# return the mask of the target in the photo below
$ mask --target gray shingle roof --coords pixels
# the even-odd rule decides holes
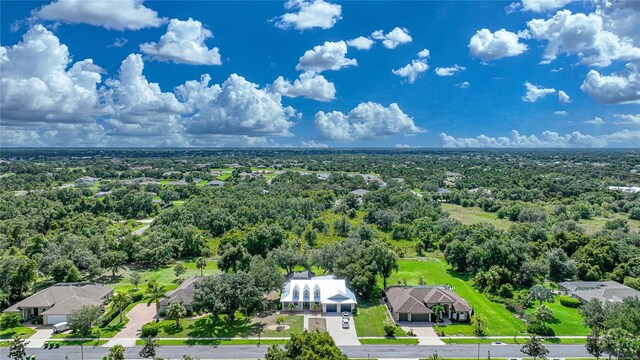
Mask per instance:
[[[50,308],[42,314],[69,314],[85,305],[101,305],[104,301],[104,297],[113,291],[113,288],[105,285],[90,283],[59,283],[40,291],[4,310],[8,312],[13,312],[18,311],[23,308]]]
[[[171,303],[177,302],[188,306],[192,304],[195,292],[195,284],[203,278],[199,276],[193,276],[183,281],[177,289],[167,292],[166,297],[160,300],[160,305],[165,306]]]
[[[620,302],[627,297],[640,297],[640,291],[638,291],[629,287],[614,281],[578,281],[574,282],[564,282],[557,284],[561,289],[563,288],[570,292],[574,296],[586,302],[593,298],[597,298],[601,301]]]
[[[453,291],[442,287],[422,286],[416,287],[391,287],[385,291],[389,303],[395,312],[418,314],[427,314],[432,312],[429,308],[438,304],[449,305],[456,311],[470,311],[471,309],[467,302]]]

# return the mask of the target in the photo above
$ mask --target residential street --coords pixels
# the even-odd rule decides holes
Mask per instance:
[[[437,352],[444,357],[471,358],[476,358],[478,354],[478,345],[456,345],[432,346],[406,345],[376,345],[348,346],[340,347],[343,352],[351,358],[365,358],[369,357],[391,359],[395,358],[412,359],[424,358],[428,355]],[[197,359],[258,359],[262,357],[269,346],[239,346],[228,345],[224,346],[160,346],[157,355],[167,359],[180,359],[183,354],[187,354]],[[69,346],[54,350],[34,349],[29,349],[27,355],[36,355],[37,359],[56,360],[64,360],[66,356],[71,360],[83,359],[88,360],[98,360],[108,353],[108,349],[101,347],[84,347],[84,357],[81,353],[81,347]],[[481,345],[479,351],[481,359],[487,357],[487,352],[491,351],[491,357],[505,357],[520,358],[524,356],[520,351],[521,345]],[[550,351],[549,358],[582,357],[590,358],[583,345],[548,345],[547,347]],[[141,347],[127,348],[126,355],[128,359],[139,359],[138,352]],[[0,348],[0,360],[8,359],[8,348]]]

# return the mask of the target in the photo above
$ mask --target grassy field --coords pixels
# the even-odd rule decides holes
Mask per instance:
[[[487,335],[515,335],[525,331],[525,323],[517,318],[502,305],[491,301],[483,294],[472,287],[470,279],[468,275],[459,274],[452,270],[448,264],[438,257],[433,256],[422,260],[399,260],[399,271],[390,277],[387,284],[397,284],[406,279],[407,285],[417,285],[420,275],[428,285],[451,285],[454,291],[466,300],[476,313],[487,318],[488,326]],[[455,324],[443,328],[447,335],[473,335],[472,327],[467,324]]]
[[[590,333],[588,329],[583,326],[583,319],[577,308],[571,308],[561,305],[557,297],[555,297],[555,301],[552,303],[545,303],[553,312],[556,318],[554,321],[549,324],[554,330],[556,335],[587,335]],[[535,311],[535,307],[527,309],[527,314],[532,315]]]
[[[177,340],[157,340],[158,345],[163,346],[197,345],[257,345],[259,344],[265,346],[276,345],[280,345],[285,344],[287,340],[269,340],[247,339],[218,340],[208,340],[200,339],[181,340],[175,339]],[[144,340],[137,340],[135,345],[140,346],[144,345]]]
[[[524,344],[527,340],[523,338],[466,338],[446,337],[441,339],[447,344],[489,344],[495,342],[499,342],[507,344]],[[544,338],[543,341],[548,344],[582,344],[586,343],[586,338]]]
[[[358,337],[380,336],[384,336],[384,326],[386,322],[393,323],[385,305],[375,301],[371,302],[361,303],[358,306],[358,315],[354,316],[354,320]],[[398,326],[395,336],[406,336],[406,333]]]
[[[586,233],[592,235],[603,229],[605,223],[610,220],[617,219],[622,219],[626,220],[631,231],[640,231],[640,220],[634,220],[630,219],[624,214],[612,214],[610,218],[595,218],[587,220],[579,220],[578,223],[584,229]]]
[[[114,280],[107,283],[109,285],[114,286],[116,292],[128,291],[134,289],[134,287],[129,281],[129,277],[132,271],[136,270],[140,272],[142,276],[142,280],[139,286],[139,291],[145,291],[149,281],[155,281],[160,285],[165,287],[167,291],[174,289],[179,285],[174,281],[176,278],[173,271],[173,265],[154,269],[130,269],[118,273],[119,277]],[[200,270],[196,268],[195,261],[183,262],[187,270],[186,273],[181,277],[184,279],[196,275],[200,275]],[[206,275],[211,275],[219,272],[216,261],[209,261],[203,272]]]
[[[18,327],[9,329],[1,330],[0,333],[0,339],[10,339],[15,335],[19,335],[23,338],[27,338],[33,335],[36,331],[31,328],[27,327]]]
[[[194,338],[219,337],[245,337],[251,335],[253,328],[250,323],[245,323],[244,318],[237,318],[231,322],[224,315],[218,320],[216,324],[212,323],[211,317],[207,316],[196,319],[184,319],[180,321],[180,327],[175,327],[175,321],[171,320],[161,320],[158,324],[159,328],[158,337],[163,338],[185,338],[190,337]]]
[[[484,222],[492,223],[496,228],[505,230],[509,228],[512,223],[508,220],[504,219],[499,219],[495,213],[486,212],[479,208],[475,207],[468,207],[466,208],[459,205],[444,203],[442,204],[442,209],[450,214],[451,217],[466,225],[474,224]]]

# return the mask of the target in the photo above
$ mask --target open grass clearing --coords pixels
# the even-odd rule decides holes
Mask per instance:
[[[31,336],[35,333],[35,330],[29,327],[25,327],[21,326],[19,327],[12,328],[8,329],[5,329],[0,331],[0,339],[11,339],[14,335],[18,335],[22,337],[23,338],[27,338]]]
[[[572,308],[561,305],[557,295],[553,303],[547,303],[543,304],[551,309],[555,316],[555,319],[549,324],[554,330],[556,336],[569,335],[587,335],[591,332],[583,326],[583,318],[580,314],[578,308]],[[525,312],[529,315],[533,315],[538,304],[534,305]]]
[[[464,207],[460,205],[446,203],[442,203],[442,209],[450,214],[451,218],[455,219],[466,225],[476,224],[484,222],[492,224],[498,229],[507,230],[512,224],[509,220],[498,218],[497,214],[483,211],[482,209],[475,207]]]
[[[386,306],[378,301],[372,301],[368,302],[360,302],[358,306],[358,314],[353,317],[355,322],[357,337],[384,336],[384,325],[387,323],[393,323]],[[395,336],[406,336],[406,333],[399,326],[397,328]]]
[[[415,338],[381,338],[377,339],[358,339],[362,345],[398,345],[402,344],[409,345],[417,345],[419,340]]]

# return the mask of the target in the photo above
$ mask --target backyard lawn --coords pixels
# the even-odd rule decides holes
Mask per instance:
[[[583,326],[583,319],[577,308],[573,308],[562,306],[556,296],[554,303],[545,303],[545,305],[551,309],[556,318],[554,321],[549,324],[554,330],[556,336],[567,335],[587,335],[590,333],[588,329]],[[529,309],[527,309],[527,314],[532,315],[535,310],[536,305]]]
[[[512,336],[525,331],[526,327],[523,321],[517,318],[501,304],[492,302],[483,294],[472,287],[469,276],[460,274],[452,270],[446,262],[438,257],[434,256],[416,260],[399,260],[399,272],[393,273],[387,283],[392,284],[398,284],[406,280],[407,285],[418,285],[418,280],[421,275],[427,285],[451,285],[454,291],[466,300],[473,309],[475,313],[486,317],[488,324],[487,335],[499,335]],[[472,327],[467,324],[457,324],[443,327],[442,328],[447,335],[474,335]],[[582,334],[581,330],[578,335]]]
[[[450,214],[451,218],[455,219],[466,225],[469,225],[484,222],[492,223],[497,229],[507,230],[512,224],[509,220],[497,218],[496,213],[486,212],[479,208],[475,207],[468,207],[466,208],[460,205],[446,203],[442,203],[442,209]]]
[[[381,304],[377,301],[373,301],[369,302],[361,302],[358,306],[358,314],[354,316],[354,320],[358,337],[383,336],[385,335],[383,328],[386,322],[392,323],[391,318],[384,304]],[[406,333],[398,326],[395,336],[406,336]]]

